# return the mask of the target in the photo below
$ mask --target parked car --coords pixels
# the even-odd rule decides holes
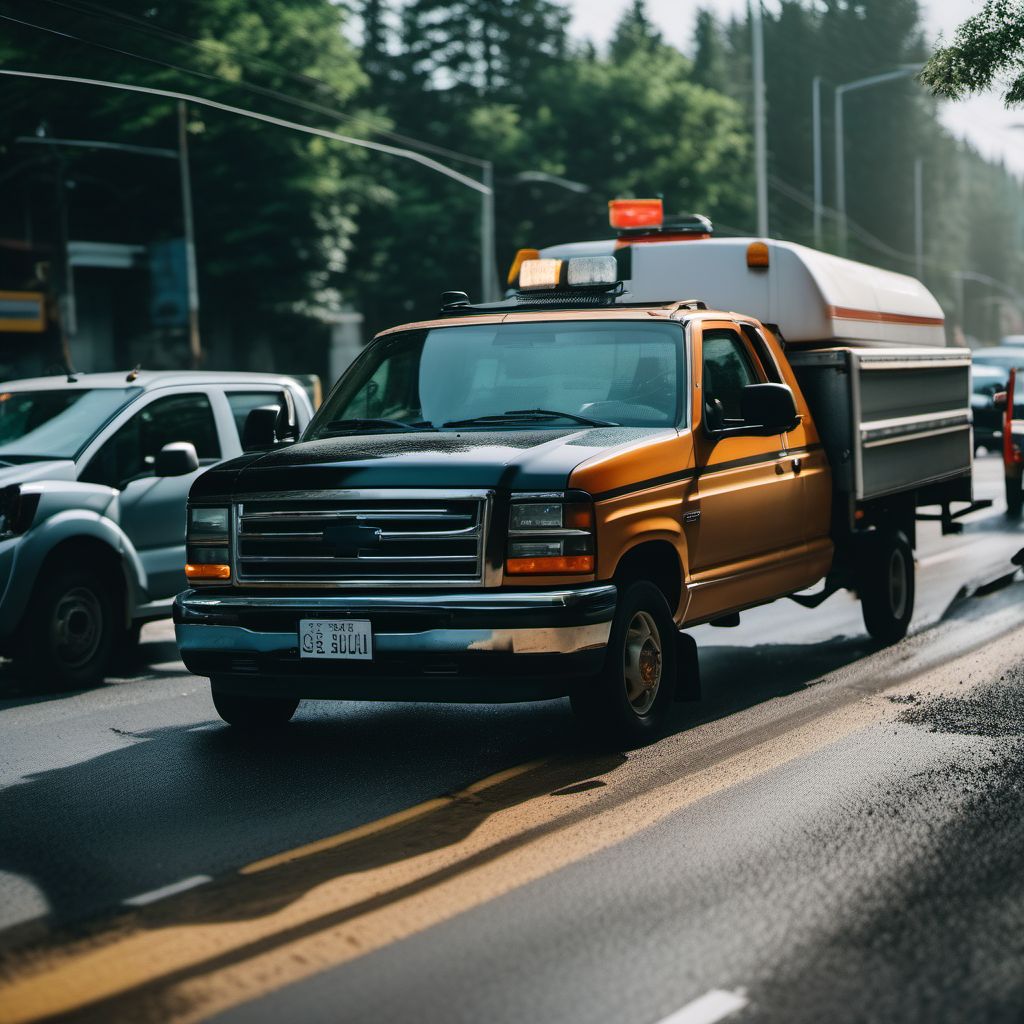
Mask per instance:
[[[995,405],[994,396],[1006,388],[1007,372],[996,366],[981,364],[973,364],[971,370],[972,394],[971,400],[973,423],[973,435],[975,452],[982,446],[993,452],[1001,446],[1003,412]]]
[[[1024,369],[1024,347],[1008,346],[993,346],[972,350],[972,364],[977,365],[992,366],[1000,369],[1006,373],[1012,368]]]
[[[1000,340],[1000,346],[1019,347],[1024,347],[1024,335],[1020,334],[1004,335]]]
[[[169,615],[173,596],[185,587],[185,506],[190,484],[203,469],[252,449],[245,433],[248,422],[276,416],[279,428],[296,438],[313,413],[303,386],[291,378],[269,374],[135,371],[28,379],[0,384],[0,607],[0,652],[19,661],[24,669],[61,686],[90,685],[104,677],[115,653],[133,645],[144,622]]]

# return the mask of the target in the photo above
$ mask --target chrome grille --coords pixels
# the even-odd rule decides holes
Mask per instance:
[[[410,492],[347,492],[342,493],[246,499],[235,506],[235,578],[242,584],[332,583],[360,585],[450,582],[477,584],[482,583],[484,539],[490,504],[486,493],[465,494]]]

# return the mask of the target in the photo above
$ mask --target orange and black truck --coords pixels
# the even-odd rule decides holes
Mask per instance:
[[[884,644],[904,636],[913,613],[915,524],[922,515],[940,518],[948,531],[971,502],[969,353],[944,344],[941,310],[919,282],[785,243],[755,239],[714,239],[703,219],[668,225],[640,220],[607,241],[520,254],[504,301],[473,306],[463,292],[446,292],[439,317],[382,331],[341,377],[297,443],[277,440],[274,409],[253,410],[249,433],[263,448],[207,471],[192,487],[188,512],[188,589],[173,609],[178,643],[187,668],[210,679],[217,712],[232,725],[263,728],[288,722],[301,698],[489,702],[570,697],[574,711],[599,734],[621,745],[640,744],[661,731],[673,700],[698,696],[698,656],[687,628],[702,623],[733,625],[744,610],[789,596],[811,609],[841,587],[858,593],[868,633]],[[612,212],[629,220],[628,203]]]

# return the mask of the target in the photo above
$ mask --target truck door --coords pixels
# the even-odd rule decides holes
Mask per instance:
[[[121,525],[139,554],[147,576],[149,601],[167,599],[187,587],[184,573],[186,500],[190,486],[198,473],[221,458],[221,448],[209,396],[201,391],[157,397],[138,411],[107,440],[88,463],[80,479],[101,484],[121,489],[119,502]],[[201,467],[196,473],[173,477],[155,477],[153,467],[156,456],[165,444],[186,441],[195,444]]]
[[[778,369],[764,361],[735,322],[706,321],[695,325],[692,332],[695,373],[693,385],[693,436],[697,476],[684,515],[691,582],[687,619],[709,617],[774,597],[805,585],[804,556],[804,487],[780,435],[743,434],[740,395],[744,386],[778,379]]]

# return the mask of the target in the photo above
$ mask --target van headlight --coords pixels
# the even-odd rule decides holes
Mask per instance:
[[[593,573],[596,562],[595,554],[594,507],[590,496],[579,491],[539,495],[511,495],[507,553],[505,569],[509,575],[552,575]]]
[[[189,581],[223,581],[231,579],[230,556],[230,508],[219,506],[189,506],[187,515],[185,575]]]

